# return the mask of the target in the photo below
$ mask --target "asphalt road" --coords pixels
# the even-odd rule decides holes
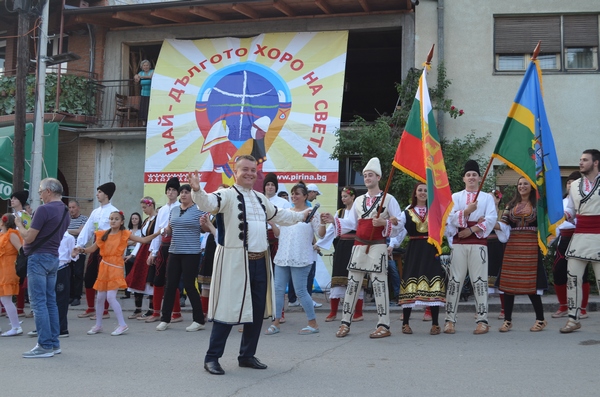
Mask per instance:
[[[421,312],[415,312],[411,324],[414,334],[402,335],[398,307],[392,313],[392,337],[372,341],[368,336],[375,326],[376,316],[372,310],[365,311],[365,321],[353,324],[347,338],[335,338],[339,322],[324,323],[325,307],[318,312],[320,334],[301,336],[296,332],[306,324],[304,313],[296,308],[288,313],[280,334],[261,337],[257,357],[269,366],[265,371],[237,367],[237,352],[241,336],[234,327],[221,363],[226,372],[225,376],[213,376],[202,370],[203,357],[208,345],[210,326],[199,332],[185,332],[185,327],[191,323],[191,314],[184,313],[185,320],[162,332],[155,331],[156,323],[149,324],[129,319],[130,332],[115,338],[109,332],[117,325],[113,314],[104,323],[105,333],[89,336],[85,333],[94,324],[89,319],[76,319],[79,307],[69,312],[70,337],[61,339],[62,354],[46,359],[23,359],[20,354],[34,347],[36,340],[27,336],[0,338],[0,396],[262,396],[364,396],[368,395],[397,396],[536,396],[597,395],[600,382],[598,359],[600,352],[600,313],[592,311],[579,331],[564,336],[557,331],[567,320],[550,318],[551,311],[547,309],[548,328],[538,334],[528,331],[534,321],[533,313],[519,310],[513,317],[514,328],[504,335],[496,331],[502,322],[490,314],[491,332],[485,335],[472,335],[475,325],[470,302],[459,312],[456,335],[429,336],[430,323],[421,321]],[[24,319],[23,328],[26,333],[34,327],[33,319]],[[5,331],[9,321],[2,317],[0,324]],[[126,310],[133,303],[129,300],[123,302]],[[517,301],[526,306],[527,300]]]

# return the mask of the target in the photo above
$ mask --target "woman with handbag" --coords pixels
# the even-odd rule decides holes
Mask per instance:
[[[11,325],[10,330],[1,334],[4,337],[21,335],[23,332],[18,319],[17,309],[12,300],[13,295],[17,295],[19,291],[19,278],[16,273],[15,262],[23,241],[19,233],[16,229],[15,218],[14,214],[4,214],[0,221],[0,301],[5,308]]]

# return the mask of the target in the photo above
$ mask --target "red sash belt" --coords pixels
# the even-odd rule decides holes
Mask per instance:
[[[458,237],[458,234],[453,237],[453,244],[466,244],[483,245],[487,246],[487,239],[481,239],[477,238],[476,234],[474,233],[473,233],[467,237],[462,239]],[[468,228],[458,228],[459,232],[466,229],[476,225],[478,224],[476,222],[468,221],[467,224]]]
[[[385,239],[371,240],[366,240],[360,239],[357,237],[356,237],[354,246],[355,245],[369,245],[386,244],[386,240]]]
[[[339,236],[340,240],[355,240],[356,236],[357,235],[353,233],[349,233],[347,234],[343,234]]]
[[[570,238],[572,237],[576,229],[572,228],[568,228],[570,229],[561,229],[560,232],[561,237]]]
[[[367,245],[382,244],[380,241],[383,237],[382,232],[383,234],[384,227],[374,227],[372,223],[372,219],[359,219],[357,228],[356,233],[355,245]],[[383,244],[385,243],[385,239],[383,239]]]
[[[600,215],[587,215],[589,216],[577,215],[577,222],[576,227],[574,233],[581,234],[600,234]]]

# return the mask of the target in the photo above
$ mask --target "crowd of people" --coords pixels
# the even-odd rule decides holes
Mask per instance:
[[[490,289],[500,291],[503,304],[501,333],[511,331],[515,295],[529,295],[536,317],[530,331],[539,332],[547,327],[541,296],[549,286],[537,237],[536,190],[525,177],[517,181],[515,195],[501,208],[499,193],[478,192],[481,180],[479,165],[471,159],[465,165],[463,175],[465,189],[452,195],[453,205],[445,229],[452,251],[449,268],[444,269],[436,248],[428,242],[427,184],[416,183],[408,206],[402,211],[395,197],[380,190],[381,166],[377,158],[370,159],[363,171],[366,193],[358,197],[353,187],[341,188],[342,207],[335,214],[321,213],[312,202],[320,193],[317,186],[298,183],[291,188],[289,202],[279,194],[276,174],[266,174],[262,192],[253,190],[258,174],[256,160],[251,156],[240,156],[235,163],[236,183],[232,186],[222,185],[216,192],[204,192],[198,171],[189,174],[187,185],[172,177],[165,185],[166,204],[157,210],[154,198],[146,196],[140,200],[141,212],[132,214],[126,229],[126,216],[110,203],[117,186],[111,182],[98,186],[96,196],[100,205],[87,217],[82,215],[76,199],[64,206],[60,182],[51,178],[44,179],[38,189],[44,204],[31,216],[24,211],[28,193],[14,192],[13,211],[0,218],[0,299],[11,328],[0,335],[7,337],[24,334],[18,319],[25,307],[12,299],[27,290],[37,329],[28,334],[37,337],[37,345],[22,357],[50,357],[61,352],[59,337],[68,336],[67,308],[79,305],[84,287],[87,309],[77,316],[96,320],[88,335],[102,333],[102,320],[108,318],[110,305],[119,325],[110,334],[118,337],[129,330],[117,296],[118,290],[127,290],[122,299],[134,297],[135,309],[128,319],[157,323],[156,331],[166,331],[172,323],[182,321],[181,307],[188,298],[192,307],[192,322],[185,331],[192,332],[204,329],[207,320],[214,322],[203,367],[213,375],[225,374],[219,363],[232,326],[241,325],[242,338],[238,358],[239,366],[257,369],[268,368],[255,355],[260,334],[273,335],[283,331],[285,296],[294,290],[308,323],[297,332],[302,336],[320,333],[311,293],[318,250],[334,248],[329,312],[323,321],[336,321],[341,302],[341,322],[336,334],[340,339],[349,335],[352,322],[364,320],[362,309],[367,278],[375,300],[377,320],[370,338],[377,339],[391,336],[390,297],[402,307],[402,333],[411,335],[410,318],[414,307],[426,307],[432,335],[455,333],[458,302],[468,272],[475,300],[477,335],[489,332],[487,299]],[[600,259],[595,249],[600,213],[600,152],[593,149],[582,152],[579,172],[569,175],[564,203],[567,221],[558,229],[556,259],[553,269],[554,283],[560,307],[551,317],[569,317],[560,333],[569,333],[581,328],[580,318],[585,318],[589,284],[585,277],[586,264],[592,262],[596,274],[600,274]],[[389,288],[389,249],[406,239],[406,249],[398,287]],[[21,254],[27,255],[27,278],[18,278],[14,262]],[[440,327],[439,317],[441,307],[445,307],[445,323]],[[263,319],[271,317],[272,323],[263,330]],[[148,297],[148,308],[144,311],[144,297]]]

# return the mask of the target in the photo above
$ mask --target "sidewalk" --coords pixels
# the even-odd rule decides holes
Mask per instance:
[[[533,312],[533,308],[527,295],[519,295],[515,297],[514,312]],[[544,294],[542,298],[545,313],[553,313],[558,310],[558,303],[556,295],[551,294]],[[313,300],[323,305],[319,308],[315,308],[316,313],[328,313],[330,309],[327,295],[323,293],[313,293]],[[501,308],[499,296],[495,294],[488,296],[488,306],[489,313],[499,313]],[[590,294],[587,312],[595,312],[600,310],[600,297],[596,294]],[[472,295],[467,302],[460,302],[458,312],[474,312],[475,301]],[[124,312],[133,311],[134,307],[133,295],[130,299],[118,299]],[[376,310],[374,301],[367,301],[364,306],[363,310],[367,312],[373,312]],[[74,307],[70,307],[71,310],[86,310],[85,297],[81,305]],[[390,306],[390,312],[401,312],[402,308],[393,303]],[[300,307],[286,307],[286,312],[298,312],[304,310]],[[191,312],[191,306],[188,299],[185,307],[182,308],[182,312]],[[149,304],[146,299],[143,304],[143,309],[146,310]],[[417,307],[414,311],[421,311],[425,309]],[[119,297],[123,296],[123,292],[119,292]]]

